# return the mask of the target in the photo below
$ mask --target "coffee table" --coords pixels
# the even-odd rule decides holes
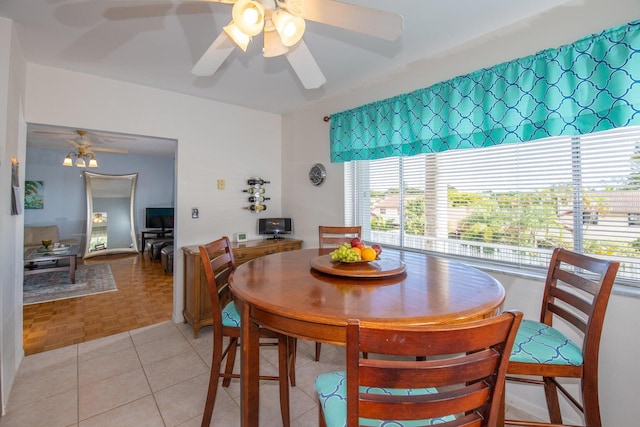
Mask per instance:
[[[65,246],[65,247],[49,249],[43,248],[31,248],[26,250],[24,254],[24,275],[26,276],[48,272],[63,271],[69,271],[71,283],[75,283],[75,274],[77,266],[78,245]]]

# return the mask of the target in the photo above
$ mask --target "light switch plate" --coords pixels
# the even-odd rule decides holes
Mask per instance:
[[[225,188],[225,180],[223,179],[218,179],[217,182],[217,188],[220,190],[224,190]]]

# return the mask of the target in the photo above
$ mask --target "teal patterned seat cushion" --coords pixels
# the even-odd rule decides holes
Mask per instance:
[[[241,319],[239,314],[233,301],[231,301],[223,308],[222,313],[222,322],[223,326],[236,327],[241,327]]]
[[[547,364],[551,364],[574,365],[578,366],[583,364],[583,358],[581,349],[572,341],[556,329],[540,322],[528,320],[523,320],[519,328],[510,357],[510,361],[515,362]]]
[[[241,327],[241,319],[239,314],[233,301],[225,306],[222,311],[222,322],[223,326],[232,327]],[[262,328],[262,324],[258,327]]]
[[[322,374],[317,377],[315,383],[315,387],[319,397],[327,427],[346,427],[347,408],[346,401],[346,371],[335,372]],[[454,419],[453,415],[429,420],[404,421],[400,420],[386,420],[360,419],[361,425],[365,426],[380,427],[406,427],[430,425],[437,425]],[[405,389],[369,388],[361,387],[361,391],[365,391],[369,393],[398,395],[413,394],[431,394],[436,392],[434,388]]]

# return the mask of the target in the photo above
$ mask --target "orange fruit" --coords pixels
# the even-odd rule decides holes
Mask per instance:
[[[361,254],[362,260],[369,261],[375,260],[377,255],[376,251],[370,247],[366,247],[361,249]]]
[[[356,253],[360,256],[361,256],[361,248],[357,247],[352,247],[351,250]]]

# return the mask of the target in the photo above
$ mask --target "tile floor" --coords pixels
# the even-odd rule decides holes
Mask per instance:
[[[5,416],[0,417],[0,427],[163,427],[167,426],[194,427],[200,426],[208,382],[212,340],[211,327],[203,328],[198,339],[194,339],[190,325],[166,322],[155,325],[79,344],[28,356],[24,359],[9,399]],[[314,342],[299,340],[296,368],[297,385],[290,390],[292,427],[316,426],[318,413],[313,385],[315,377],[320,373],[343,368],[344,352],[342,347],[323,344],[321,362],[313,362]],[[239,382],[235,379],[228,388],[219,389],[211,426],[239,426]],[[277,381],[266,381],[261,384],[260,426],[281,426]],[[263,347],[261,351],[261,373],[277,375],[277,347]]]

